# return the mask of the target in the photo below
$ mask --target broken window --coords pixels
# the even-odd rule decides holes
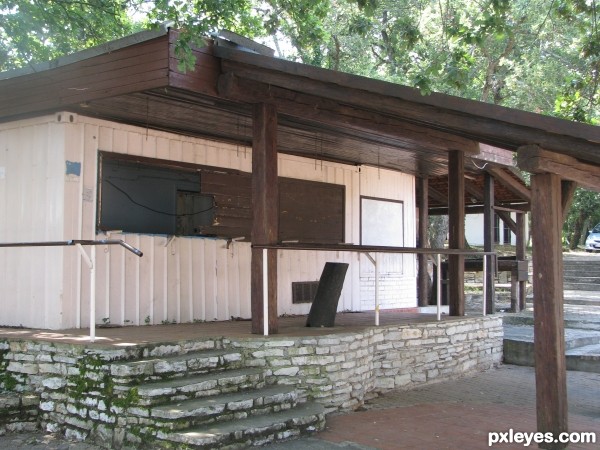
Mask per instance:
[[[114,230],[133,233],[179,235],[195,235],[203,225],[211,224],[214,213],[214,197],[200,193],[200,172],[191,168],[178,167],[159,162],[140,161],[117,157],[101,152],[99,165],[100,169],[98,199],[98,228],[105,231]]]

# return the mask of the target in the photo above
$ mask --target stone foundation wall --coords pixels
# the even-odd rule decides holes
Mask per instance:
[[[113,398],[113,384],[109,364],[114,361],[179,354],[208,349],[234,349],[241,352],[245,365],[264,368],[269,382],[296,385],[304,396],[323,403],[328,411],[353,409],[378,393],[397,388],[408,388],[425,383],[458,377],[468,373],[492,368],[501,362],[503,334],[502,319],[496,316],[474,318],[458,318],[439,322],[377,327],[319,337],[251,337],[242,339],[224,338],[206,339],[202,341],[120,348],[27,341],[0,341],[0,389],[32,398],[39,396],[39,423],[44,429],[63,432],[70,437],[80,439],[97,437],[107,442],[118,438],[119,433],[136,425],[126,413],[127,408],[135,406],[135,392],[118,399]]]
[[[223,346],[243,350],[248,364],[266,368],[269,374],[277,383],[297,385],[304,390],[307,397],[316,399],[327,407],[329,411],[355,408],[371,397],[387,390],[401,388],[407,389],[420,384],[458,377],[468,373],[490,369],[500,364],[502,360],[503,330],[501,317],[496,316],[396,326],[374,327],[358,332],[306,338],[284,338],[272,337],[268,340],[223,340]]]

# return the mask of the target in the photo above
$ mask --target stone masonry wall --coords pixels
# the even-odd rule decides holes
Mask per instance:
[[[482,317],[405,325],[374,327],[362,331],[317,337],[297,338],[284,338],[272,337],[267,340],[248,339],[224,340],[223,346],[244,350],[248,365],[266,368],[275,383],[292,384],[302,388],[306,396],[317,400],[326,406],[328,411],[353,409],[378,393],[397,388],[407,389],[420,384],[458,377],[468,373],[490,369],[502,363],[503,321],[497,316]]]
[[[122,440],[125,429],[135,429],[138,420],[126,414],[127,408],[135,406],[136,391],[122,393],[117,399],[110,371],[110,362],[178,354],[209,349],[229,349],[241,352],[246,365],[264,368],[269,382],[294,385],[301,390],[301,396],[314,399],[325,405],[327,411],[354,409],[377,393],[396,388],[409,388],[416,385],[460,376],[467,373],[489,369],[501,363],[503,332],[501,318],[496,316],[473,318],[459,318],[435,322],[366,328],[360,331],[332,334],[319,337],[280,337],[218,338],[167,344],[120,348],[30,341],[0,341],[0,391],[16,393],[29,398],[39,396],[39,425],[46,430],[63,432],[69,437],[81,440],[91,437],[115,446]]]

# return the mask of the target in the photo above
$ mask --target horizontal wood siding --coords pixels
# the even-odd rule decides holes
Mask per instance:
[[[63,106],[73,105],[96,99],[167,86],[169,62],[167,36],[163,36],[133,47],[128,47],[93,58],[60,67],[51,71],[45,71],[3,81],[0,86],[0,96],[3,100],[0,104],[0,116],[11,116]]]
[[[215,207],[214,227],[202,227],[203,234],[227,235],[233,237],[244,237],[249,240],[252,221],[252,209],[251,178],[249,174],[214,172],[206,171],[201,174],[201,193],[214,195]]]
[[[213,55],[212,47],[207,47],[195,49],[192,52],[195,59],[194,69],[185,71],[179,70],[180,59],[176,53],[175,48],[175,44],[179,34],[171,31],[169,46],[170,86],[185,89],[194,92],[213,96],[217,96],[217,83],[220,72],[220,60]]]

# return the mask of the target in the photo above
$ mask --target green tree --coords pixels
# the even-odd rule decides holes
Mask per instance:
[[[566,221],[563,227],[563,235],[566,239],[571,250],[575,250],[581,242],[587,235],[589,230],[598,223],[600,223],[600,193],[578,188],[575,193],[572,205]]]
[[[119,0],[0,0],[0,71],[24,66],[32,62],[49,60],[74,51],[83,49],[130,34],[136,29],[128,15],[127,3]]]

